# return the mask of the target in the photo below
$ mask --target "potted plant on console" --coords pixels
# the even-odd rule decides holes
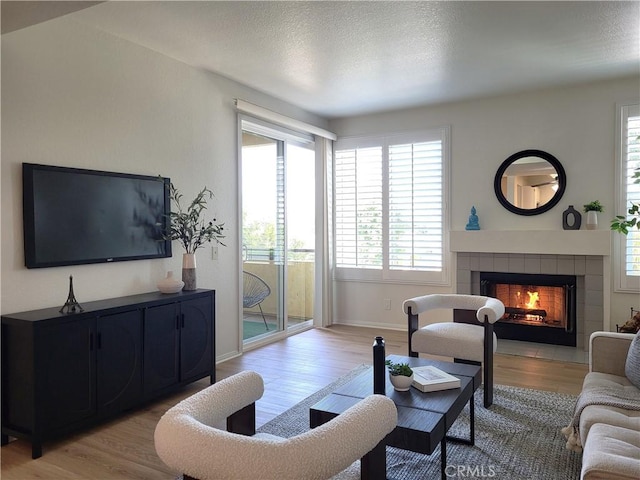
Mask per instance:
[[[593,230],[597,229],[598,224],[598,220],[597,213],[603,211],[603,207],[599,201],[600,200],[596,200],[584,205],[584,211],[587,215],[586,220],[586,229]]]
[[[215,218],[208,222],[204,219],[208,201],[214,197],[213,192],[205,186],[196,196],[187,207],[183,207],[182,201],[183,195],[176,189],[174,185],[170,183],[170,194],[171,202],[175,205],[176,211],[172,210],[169,217],[170,223],[166,238],[172,240],[178,240],[184,248],[182,271],[182,279],[184,283],[184,290],[196,290],[196,262],[195,251],[206,243],[214,242],[224,246],[221,240],[224,236],[223,231],[224,223],[217,223]]]
[[[387,365],[391,382],[395,390],[400,391],[408,391],[411,386],[413,379],[413,371],[407,363],[395,363],[387,359],[385,363]]]

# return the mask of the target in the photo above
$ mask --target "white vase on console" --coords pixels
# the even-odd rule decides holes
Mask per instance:
[[[161,293],[168,294],[176,293],[182,290],[184,282],[178,279],[173,276],[173,271],[168,271],[167,276],[158,282],[157,285],[158,288]]]

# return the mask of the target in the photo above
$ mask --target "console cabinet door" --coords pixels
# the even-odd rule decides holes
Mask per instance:
[[[37,363],[36,377],[41,375],[42,381],[38,386],[41,393],[38,403],[42,408],[43,428],[45,432],[68,426],[73,423],[92,416],[95,412],[95,319],[84,319],[40,328],[40,357]]]
[[[213,332],[213,309],[211,296],[181,302],[181,332],[180,365],[181,381],[202,377],[211,374],[213,367],[213,350],[212,346]]]
[[[177,384],[179,380],[178,358],[179,338],[179,327],[178,304],[169,304],[146,309],[144,321],[144,390],[145,396],[151,396],[167,387]]]
[[[138,402],[142,395],[142,310],[136,310],[127,312],[99,317],[97,323],[97,407],[101,415],[126,409]]]

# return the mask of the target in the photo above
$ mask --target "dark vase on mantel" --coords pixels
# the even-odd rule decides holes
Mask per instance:
[[[385,352],[385,345],[383,337],[376,336],[373,345],[373,394],[385,394],[386,381]]]
[[[581,226],[581,213],[574,209],[573,205],[569,205],[569,207],[563,213],[562,217],[564,230],[579,230]]]

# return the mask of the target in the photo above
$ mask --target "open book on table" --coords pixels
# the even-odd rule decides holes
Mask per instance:
[[[428,392],[458,388],[460,387],[460,379],[441,370],[433,366],[423,366],[419,367],[412,367],[414,375],[413,379],[412,386],[423,392]]]

